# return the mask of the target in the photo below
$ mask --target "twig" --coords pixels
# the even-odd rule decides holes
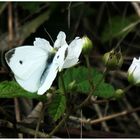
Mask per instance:
[[[37,136],[43,138],[48,138],[50,136],[48,134],[44,133],[43,133],[39,131],[36,133],[36,131],[32,129],[19,125],[16,126],[17,128],[20,132],[29,134],[34,136],[35,132]]]
[[[16,120],[18,122],[22,121],[21,120],[20,115],[19,103],[17,98],[14,98],[15,108]]]
[[[96,100],[93,98],[93,95],[91,98],[91,104],[104,104],[109,102],[110,101],[114,101],[114,99],[108,99]]]
[[[125,110],[121,112],[109,115],[102,118],[97,119],[93,120],[89,119],[82,119],[82,120],[79,118],[71,116],[68,118],[72,120],[80,123],[81,121],[86,124],[95,124],[100,123],[104,121],[110,120],[118,117],[124,116],[128,114],[130,114],[134,112],[140,111],[140,107],[137,107],[137,108],[129,110]]]
[[[8,121],[4,120],[0,120],[0,124],[1,126],[13,129],[15,129],[15,127],[13,126],[16,126],[16,129],[20,132],[32,135],[34,136],[35,132],[35,130],[28,128],[18,124],[15,124],[15,125],[12,123]],[[43,138],[47,138],[50,136],[48,134],[40,132],[37,132],[37,136]]]
[[[124,116],[128,114],[130,114],[137,111],[140,111],[140,107],[130,110],[127,110],[117,113],[110,115],[103,117],[105,118],[92,120],[91,119],[90,124],[95,124],[99,123],[103,121],[111,120],[111,119],[119,117]]]
[[[16,121],[19,122],[21,121],[20,110],[19,105],[18,98],[14,98],[15,107],[15,111]],[[23,138],[23,135],[20,133],[18,133],[19,138]]]
[[[40,111],[40,116],[39,116],[36,128],[35,136],[33,137],[37,138],[37,133],[39,130],[40,124],[44,114],[45,108],[45,106],[42,102],[42,107]]]
[[[138,3],[136,2],[131,2],[131,3],[135,10],[138,16],[140,17],[140,7]]]
[[[64,117],[54,129],[49,133],[49,137],[53,137],[52,136],[62,125],[69,117],[69,113],[67,113]]]
[[[65,121],[65,128],[67,132],[68,136],[69,139],[70,137],[70,135],[69,130]]]
[[[13,39],[17,42],[20,37],[19,28],[19,24],[20,26],[18,16],[19,14],[17,8],[17,3],[14,3],[13,7],[14,5],[14,32],[15,38]]]
[[[8,2],[8,27],[9,35],[8,33],[9,41],[9,48],[12,48],[13,46],[13,38],[14,34],[13,27],[13,3],[12,2]],[[16,121],[19,122],[21,121],[20,110],[19,105],[18,98],[14,98],[15,107],[15,111]],[[19,135],[18,133],[19,138],[23,138],[23,135],[19,133]]]
[[[96,111],[99,117],[99,118],[103,118],[103,117],[102,113],[98,104],[95,104],[96,100],[93,96],[92,96],[91,100]],[[102,122],[102,127],[103,127],[105,131],[109,132],[110,131],[108,126],[106,122],[104,122],[106,121]],[[110,101],[106,99],[104,100],[100,100],[102,101],[98,100],[101,101],[98,103],[102,102],[100,103],[107,103]]]
[[[12,2],[8,2],[8,25],[9,35],[8,33],[9,41],[9,48],[12,48],[13,42],[12,44],[13,38],[13,19],[12,6]]]
[[[133,118],[134,118],[139,126],[140,126],[140,119],[136,112],[133,112],[132,114]],[[129,110],[132,109],[133,109],[131,105],[128,101],[126,97],[124,97],[123,100]]]
[[[99,118],[102,119],[103,117],[103,115],[98,104],[93,104],[94,107],[96,111]],[[100,123],[103,125],[101,126],[105,129],[104,130],[108,132],[109,131],[110,131],[108,126],[106,122],[104,121]]]

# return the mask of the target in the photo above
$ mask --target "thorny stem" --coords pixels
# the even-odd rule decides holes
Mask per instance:
[[[66,90],[64,81],[63,74],[64,73],[60,72],[60,77],[62,85],[63,94],[66,95]]]
[[[49,133],[49,137],[53,137],[52,136],[64,123],[69,117],[68,109],[66,105],[66,111],[67,113],[66,114],[56,127]],[[66,99],[67,102],[67,97],[65,85],[62,71],[60,74],[60,77],[62,85],[63,94],[65,95]]]
[[[60,77],[62,85],[62,90],[64,91],[62,91],[66,99],[66,103],[67,101],[68,95],[67,94],[64,81],[63,74],[64,73],[60,72]],[[67,102],[66,105],[66,112],[68,108],[67,107]]]

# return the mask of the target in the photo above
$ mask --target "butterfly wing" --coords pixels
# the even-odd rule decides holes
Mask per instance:
[[[16,81],[26,90],[32,92],[36,92],[40,85],[40,78],[47,64],[48,54],[46,51],[38,47],[30,46],[22,46],[14,49],[12,49],[5,54],[5,58],[7,63],[13,72],[15,76]]]
[[[26,79],[30,77],[35,70],[39,67],[41,67],[41,70],[43,66],[44,68],[44,65],[47,59],[48,55],[45,51],[41,49],[36,47],[36,48],[33,46],[22,46],[24,47],[19,47],[11,50],[6,53],[5,55],[6,61],[9,66],[13,72],[16,76],[22,79]]]
[[[65,60],[65,56],[66,50],[68,46],[66,45],[62,46],[62,47],[58,49],[57,53],[56,53],[52,62],[48,68],[48,70],[47,68],[42,78],[41,85],[38,91],[38,94],[41,95],[45,93],[50,87],[52,84],[54,80],[57,75],[58,70],[59,71],[61,71],[62,68]]]

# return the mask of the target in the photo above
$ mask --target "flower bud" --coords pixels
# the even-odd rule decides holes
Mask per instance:
[[[111,50],[111,51],[104,54],[102,59],[104,64],[105,64],[107,68],[112,70],[118,68],[120,68],[122,66],[123,62],[123,57],[120,51],[118,52],[113,51],[115,50]]]
[[[118,99],[123,97],[125,93],[124,90],[120,89],[118,89],[115,91],[114,98]]]
[[[68,89],[71,91],[76,91],[77,87],[75,79],[74,81],[73,81],[68,85]]]
[[[93,47],[92,41],[86,36],[85,36],[82,38],[83,44],[82,52],[85,54],[89,54],[91,51]]]
[[[134,58],[131,65],[130,66],[128,70],[128,80],[130,83],[134,85],[138,85],[139,87],[140,83],[140,58],[138,59]]]

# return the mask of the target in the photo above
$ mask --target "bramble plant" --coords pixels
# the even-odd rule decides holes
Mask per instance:
[[[58,90],[57,88],[53,89],[53,91],[51,87],[44,95],[37,95],[37,93],[31,93],[26,91],[19,86],[15,81],[10,81],[12,82],[5,81],[0,83],[0,87],[1,91],[0,98],[27,97],[25,98],[36,99],[41,101],[44,103],[50,100],[50,97],[46,96],[48,93],[53,95],[50,102],[47,107],[49,115],[56,121],[61,118],[62,119],[58,125],[47,136],[47,137],[51,137],[69,116],[70,114],[80,108],[89,103],[91,97],[94,96],[109,100],[113,99],[113,100],[117,99],[122,98],[127,90],[125,89],[117,89],[115,90],[113,86],[105,81],[105,78],[106,74],[109,70],[113,70],[117,69],[121,67],[123,62],[123,57],[119,51],[119,53],[114,50],[112,50],[104,54],[103,59],[104,65],[105,63],[106,68],[103,73],[99,72],[97,69],[90,66],[89,57],[88,55],[91,50],[94,49],[92,42],[87,36],[86,36],[79,40],[74,40],[73,42],[68,49],[68,52],[65,60],[60,69],[65,68],[70,68],[60,72],[58,75]],[[131,77],[133,78],[133,81],[137,80],[138,81],[137,70],[139,63],[139,59],[137,63],[135,57],[131,66],[128,71],[128,78],[130,82],[131,80],[130,76]],[[59,48],[59,46],[64,46],[61,44],[66,44],[65,39],[66,38],[64,33],[60,32],[54,45],[54,46],[58,46],[54,48]],[[82,53],[85,59],[86,65],[87,66],[81,66],[71,67],[78,63],[79,57],[81,52],[81,48],[83,48],[83,49]],[[74,98],[78,98],[79,94],[83,94],[87,95],[87,98],[86,98],[82,101],[78,103],[76,101]],[[39,45],[42,40],[38,39],[39,41],[34,42],[35,46]],[[80,50],[76,50],[75,46],[79,44],[80,42],[79,49],[78,47],[76,48]],[[75,54],[74,51],[78,51]],[[57,54],[56,52],[55,55]]]
[[[140,84],[140,38],[139,30],[140,26],[140,6],[139,2],[125,2],[121,3],[115,2],[70,2],[32,2],[7,2],[0,2],[0,53],[1,57],[0,66],[0,73],[1,77],[0,88],[0,137],[13,138],[56,138],[67,137],[65,138],[84,137],[101,137],[99,138],[108,137],[140,137],[140,119],[138,111],[140,111],[140,100],[139,96]]]

